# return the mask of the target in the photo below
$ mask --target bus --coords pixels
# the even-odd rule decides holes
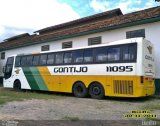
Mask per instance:
[[[151,42],[143,38],[133,38],[131,39],[121,40],[104,44],[94,45],[85,47],[56,50],[57,51],[50,51],[42,52],[31,54],[21,54],[8,57],[5,67],[4,74],[4,87],[8,88],[37,90],[59,92],[69,93],[73,93],[74,96],[82,98],[83,97],[90,96],[91,98],[100,99],[105,96],[118,97],[142,97],[154,95],[155,89],[154,81],[155,75],[154,52],[154,48]]]

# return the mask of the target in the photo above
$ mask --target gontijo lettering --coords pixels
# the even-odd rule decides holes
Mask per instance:
[[[81,67],[55,67],[54,69],[54,73],[62,73],[75,72],[73,73],[87,72],[88,70],[89,69],[85,66]]]

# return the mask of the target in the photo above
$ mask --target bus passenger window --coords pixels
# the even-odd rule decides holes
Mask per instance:
[[[27,56],[27,64],[26,62],[27,66],[32,66],[32,62],[33,56]]]
[[[47,59],[47,54],[44,54],[40,55],[40,57],[39,64],[42,65],[46,65]]]
[[[123,61],[133,61],[135,58],[135,53],[136,55],[135,51],[136,53],[135,49],[136,50],[135,46],[127,46],[123,47],[122,53],[123,55],[122,54],[123,58]]]
[[[27,61],[27,57],[25,56],[24,55],[21,59],[21,66],[26,66]]]
[[[82,63],[83,61],[83,50],[76,50],[78,51],[74,51],[73,54],[73,62],[76,63]]]
[[[105,62],[107,59],[107,54],[106,56],[107,52],[107,48],[103,47],[101,48],[97,48],[96,51],[95,56],[96,62]]]
[[[63,62],[63,53],[57,53],[55,57],[55,64],[62,64]]]
[[[128,46],[127,46],[123,48],[122,52],[123,56],[123,60],[129,60],[129,50]]]
[[[65,64],[72,63],[72,53],[70,52],[65,52],[64,57],[64,62]]]
[[[84,51],[84,62],[88,63],[89,62],[93,62],[93,50],[92,49],[88,49]]]
[[[33,66],[37,66],[39,61],[39,55],[35,55],[33,58],[33,63],[32,64]]]
[[[15,62],[15,67],[20,67],[21,63],[20,65],[21,57],[19,56],[17,56]]]
[[[52,53],[50,54],[48,54],[47,64],[50,65],[54,64],[54,54]]]
[[[108,51],[108,61],[112,61],[110,62],[115,61],[119,61],[120,59],[120,48],[109,48]]]
[[[136,45],[132,45],[134,46],[129,46],[129,59],[133,61],[134,60],[136,59]]]

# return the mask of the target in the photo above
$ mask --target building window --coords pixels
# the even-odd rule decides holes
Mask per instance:
[[[1,55],[1,59],[5,59],[5,52],[2,52]]]
[[[145,37],[145,29],[140,29],[138,30],[130,31],[126,32],[126,36],[127,40],[129,38],[141,37]]]
[[[62,45],[62,49],[68,48],[72,48],[72,41],[68,41],[70,42],[63,42]]]
[[[43,45],[45,46],[41,46],[41,51],[49,51],[50,50],[50,46],[48,45]]]
[[[91,45],[101,44],[101,36],[98,37],[88,38],[88,43],[89,47]]]

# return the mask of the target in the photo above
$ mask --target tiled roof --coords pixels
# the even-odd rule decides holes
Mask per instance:
[[[13,36],[4,40],[5,41],[10,41],[15,40],[26,37],[30,36],[29,33],[23,33],[25,34],[21,34],[19,35]]]
[[[90,17],[92,17],[91,20],[88,19],[87,23],[81,23],[81,21],[84,22],[84,20],[87,20],[87,16],[86,19],[82,19],[77,20],[73,21],[59,25],[50,27],[37,31],[35,32],[40,32],[40,34],[38,35],[32,35],[24,39],[25,38],[21,38],[16,40],[0,43],[0,51],[12,48],[15,48],[28,45],[50,41],[67,38],[71,37],[76,36],[93,33],[103,31],[114,29],[131,26],[140,24],[149,23],[157,21],[160,21],[160,6],[156,7],[155,7],[139,11],[123,15],[122,14],[111,16],[113,17],[107,18],[102,18],[103,16],[98,20],[97,19],[98,16],[95,16],[96,17],[96,21],[95,22],[93,16]],[[74,25],[71,24],[73,23]]]
[[[69,27],[73,27],[73,25],[77,26],[78,25],[85,24],[89,22],[94,22],[100,20],[111,18],[116,16],[123,15],[120,9],[121,8],[117,8],[117,9],[112,10],[97,14],[82,18],[68,22],[61,24],[45,28],[41,29],[37,31],[35,31],[35,33],[37,32],[41,34],[41,33],[45,33],[57,30],[58,29],[62,29],[66,27],[68,28]]]

